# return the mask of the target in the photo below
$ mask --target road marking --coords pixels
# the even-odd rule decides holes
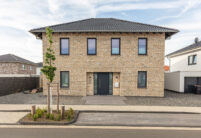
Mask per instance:
[[[128,129],[143,130],[201,130],[201,128],[185,127],[135,127],[119,126],[76,126],[72,125],[66,126],[53,126],[47,125],[49,126],[42,125],[44,126],[34,125],[0,125],[0,128],[65,128],[82,129],[122,129],[120,130],[124,129]]]

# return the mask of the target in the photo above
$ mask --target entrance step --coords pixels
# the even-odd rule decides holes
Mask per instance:
[[[87,102],[84,104],[89,105],[125,105],[127,104],[123,101],[126,100],[126,97],[116,96],[106,95],[108,96],[87,96],[82,98],[82,100],[84,100]]]

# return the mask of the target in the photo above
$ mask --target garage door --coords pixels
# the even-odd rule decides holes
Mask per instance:
[[[187,93],[194,93],[195,89],[194,90],[194,85],[201,85],[201,77],[185,77],[184,80],[185,81],[184,84],[184,92]]]

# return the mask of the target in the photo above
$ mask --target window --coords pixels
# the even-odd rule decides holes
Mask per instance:
[[[111,41],[111,50],[112,48],[111,53],[113,55],[120,55],[120,39],[118,38],[112,38]]]
[[[193,65],[197,64],[197,55],[190,55],[192,56],[188,56],[188,65]]]
[[[147,80],[147,72],[145,71],[138,71],[138,88],[146,88]]]
[[[147,39],[145,38],[139,38],[138,41],[138,55],[147,55]]]
[[[87,41],[87,54],[90,55],[96,55],[96,38],[88,38]]]
[[[61,71],[60,74],[60,87],[63,88],[69,88],[69,72],[67,71]]]
[[[69,39],[67,38],[61,38],[60,41],[60,55],[69,55]]]
[[[24,64],[22,64],[22,70],[26,70],[26,68]]]
[[[32,66],[30,66],[30,70],[32,70]]]

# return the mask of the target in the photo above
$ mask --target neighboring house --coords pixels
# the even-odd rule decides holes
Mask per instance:
[[[196,89],[194,89],[194,85],[201,85],[201,41],[198,41],[198,38],[196,38],[194,43],[188,46],[169,54],[166,56],[169,60],[170,66],[170,73],[167,73],[165,76],[165,88],[171,90],[179,92],[192,92]]]
[[[43,66],[43,64],[44,63],[40,62],[35,64],[37,65],[36,69],[36,75],[41,75],[41,70]]]
[[[164,57],[165,39],[178,32],[178,30],[134,22],[110,18],[93,18],[89,19],[49,26],[54,31],[53,36],[53,48],[55,52],[56,58],[55,64],[57,68],[54,83],[59,83],[59,90],[61,95],[83,96],[92,95],[109,95],[132,96],[155,96],[164,97]],[[45,54],[48,44],[45,32],[45,27],[41,28],[30,30],[36,37],[42,39],[43,45],[43,59]],[[45,77],[43,83],[44,94],[47,94],[47,81]],[[55,90],[52,94],[56,94]]]
[[[1,55],[0,58],[0,74],[36,74],[36,64],[30,61],[14,55],[12,54],[7,54],[5,55]]]

